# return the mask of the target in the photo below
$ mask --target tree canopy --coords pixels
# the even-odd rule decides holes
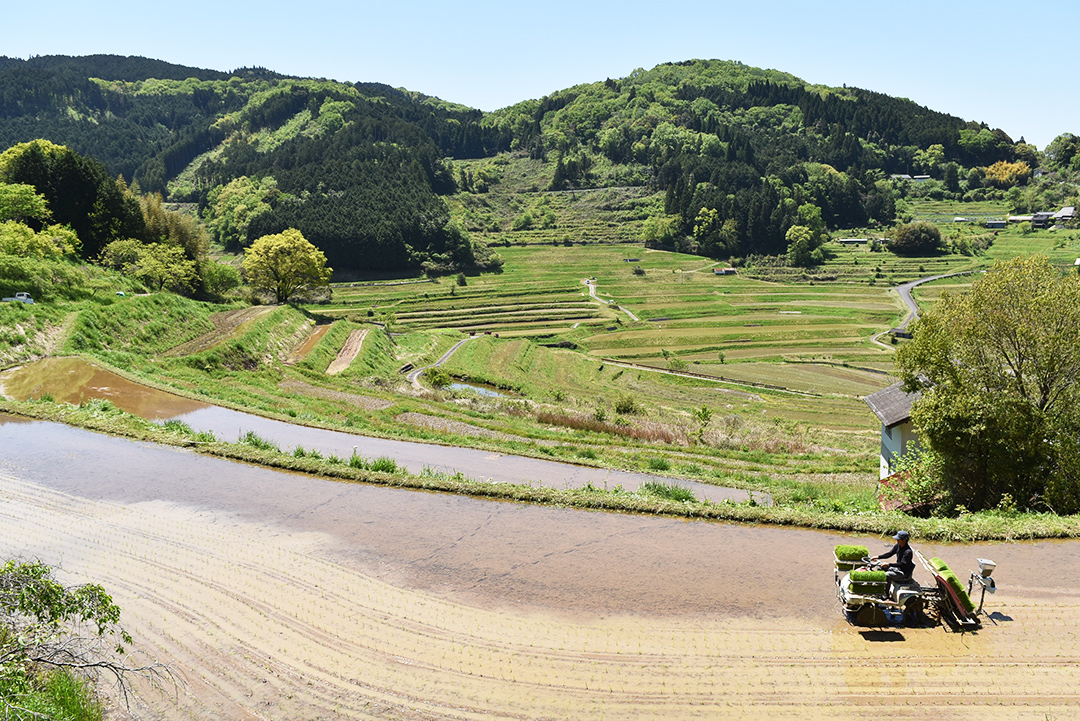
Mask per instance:
[[[897,353],[897,366],[908,390],[923,392],[913,406],[912,417],[922,444],[936,455],[941,505],[976,510],[1009,505],[1067,513],[1080,512],[1080,277],[1059,272],[1041,255],[1000,261],[963,296],[946,295],[912,326],[913,340]]]
[[[299,230],[289,228],[281,233],[268,235],[259,238],[244,252],[243,269],[246,280],[256,289],[272,293],[278,303],[285,303],[297,292],[327,286],[332,270],[326,266],[326,256],[306,239]]]

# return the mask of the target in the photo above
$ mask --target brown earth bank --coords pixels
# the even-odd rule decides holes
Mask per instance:
[[[49,424],[0,419],[0,543],[6,555],[33,556],[60,567],[66,580],[102,582],[122,605],[126,623],[144,652],[171,664],[183,682],[173,696],[142,688],[129,714],[137,718],[261,719],[370,718],[417,719],[526,718],[530,719],[749,718],[1059,719],[1080,717],[1079,542],[915,546],[963,571],[980,555],[997,560],[1000,590],[987,604],[992,614],[978,633],[950,633],[944,627],[857,629],[841,620],[833,588],[831,549],[837,542],[856,541],[884,550],[888,539],[843,537],[832,533],[575,511],[334,482],[287,474]]]

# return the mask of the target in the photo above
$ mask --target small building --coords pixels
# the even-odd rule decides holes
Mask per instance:
[[[1076,210],[1074,206],[1065,206],[1052,216],[1054,223],[1065,223],[1074,221],[1076,218]]]
[[[903,390],[901,383],[897,383],[867,396],[863,399],[882,423],[879,479],[884,479],[894,474],[896,462],[909,450],[919,448],[919,441],[910,417],[912,403],[919,397],[919,393],[911,394]]]
[[[864,238],[840,238],[835,241],[843,245],[864,245],[868,243],[868,239]]]
[[[1003,219],[992,219],[985,221],[985,227],[989,229],[1005,229],[1007,225],[1007,221]]]
[[[889,179],[896,180],[905,180],[909,181],[912,180],[912,176],[905,174],[892,174]]]
[[[1008,216],[1007,221],[1010,223],[1019,223],[1026,222],[1030,223],[1033,219],[1033,215],[1011,215],[1013,216]]]
[[[736,275],[736,268],[713,268],[713,273],[716,275]]]
[[[922,182],[927,181],[931,179],[931,175],[916,175],[911,177],[912,182]]]
[[[1051,225],[1054,214],[1049,212],[1037,212],[1032,215],[1031,224],[1032,228],[1046,228]]]

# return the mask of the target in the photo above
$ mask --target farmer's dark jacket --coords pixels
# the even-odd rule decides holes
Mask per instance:
[[[901,544],[895,543],[891,550],[879,556],[882,559],[896,556],[898,568],[903,572],[905,576],[911,576],[915,567],[913,550],[909,544],[901,549]]]

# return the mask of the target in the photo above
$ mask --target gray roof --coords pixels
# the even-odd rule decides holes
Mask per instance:
[[[919,393],[909,394],[902,389],[902,383],[897,383],[865,397],[864,400],[875,414],[886,427],[891,427],[899,424],[909,419],[912,404],[920,395]]]

